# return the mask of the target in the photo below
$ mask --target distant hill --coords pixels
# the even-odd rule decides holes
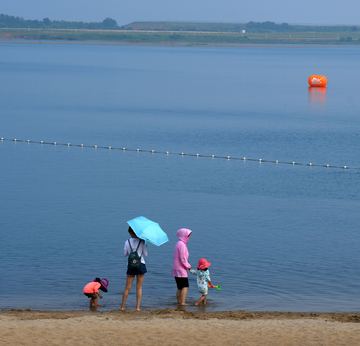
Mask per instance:
[[[100,22],[74,22],[50,20],[48,17],[41,20],[28,20],[21,17],[17,17],[4,14],[0,14],[0,28],[7,28],[12,29],[16,28],[47,29],[76,29],[99,30],[137,30],[144,31],[148,30],[153,31],[177,31],[182,32],[186,31],[205,32],[210,32],[240,33],[244,31],[247,33],[276,33],[309,32],[351,32],[358,31],[359,26],[321,26],[299,25],[291,25],[287,23],[278,24],[269,21],[263,22],[233,23],[207,23],[185,22],[133,22],[120,27],[115,20],[111,18],[107,18]]]
[[[246,24],[217,23],[203,23],[181,22],[133,22],[122,27],[128,30],[147,30],[170,31],[200,31],[217,32],[221,31],[226,32],[240,32],[246,29]]]
[[[170,31],[193,31],[216,32],[241,32],[244,30],[249,33],[263,33],[286,32],[337,32],[358,31],[358,26],[345,26],[341,25],[327,26],[301,25],[290,25],[287,23],[278,24],[269,21],[263,22],[254,22],[252,21],[247,23],[203,23],[181,22],[135,22],[122,26],[121,29],[130,30],[147,30]]]

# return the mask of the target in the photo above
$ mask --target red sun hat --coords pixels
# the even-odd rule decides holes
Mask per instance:
[[[97,278],[94,279],[93,282],[97,282],[101,284],[100,290],[105,291],[103,292],[108,292],[108,289],[109,281],[106,279],[105,278],[101,279],[97,277]]]
[[[206,262],[208,261],[204,258],[201,258],[199,261],[199,263],[197,267],[197,269],[204,269],[208,268],[211,264],[210,262]]]
[[[100,289],[105,292],[108,292],[108,288],[109,282],[107,279],[103,278],[100,282],[102,286]]]

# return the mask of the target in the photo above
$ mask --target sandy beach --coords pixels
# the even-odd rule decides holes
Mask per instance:
[[[334,313],[258,312],[232,311],[207,313],[203,312],[191,312],[175,309],[169,309],[137,312],[133,310],[121,311],[38,311],[13,309],[0,312],[0,345],[130,345],[184,345],[188,346],[204,344],[213,345],[360,345],[360,313]]]

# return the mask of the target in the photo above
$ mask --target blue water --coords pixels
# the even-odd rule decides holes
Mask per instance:
[[[125,282],[126,260],[123,256],[123,247],[127,237],[127,220],[142,215],[158,222],[169,236],[169,242],[160,247],[149,244],[148,271],[144,282],[142,309],[174,308],[176,288],[171,269],[177,229],[184,227],[194,230],[188,245],[192,267],[202,256],[211,262],[210,272],[213,283],[222,287],[222,291],[210,290],[207,310],[360,311],[359,245],[360,170],[322,167],[321,165],[360,168],[360,100],[359,47],[171,47],[23,44],[0,43],[0,138],[0,182],[1,298],[0,309],[19,308],[58,310],[88,308],[88,302],[81,289],[96,276],[108,278],[110,284],[102,302],[110,310],[119,308]],[[324,74],[329,81],[325,92],[307,88],[307,79],[312,74]],[[193,304],[199,297],[195,276],[191,276],[187,302]],[[276,163],[183,155],[178,153],[281,161]],[[78,144],[92,147],[40,144],[39,141]],[[130,293],[127,308],[135,308],[135,292]],[[99,148],[105,146],[134,149],[135,151]],[[284,164],[280,162],[297,162],[305,165]],[[33,142],[13,142],[14,138]]]

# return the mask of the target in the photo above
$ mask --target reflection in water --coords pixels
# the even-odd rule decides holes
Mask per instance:
[[[308,101],[309,109],[323,109],[324,111],[326,104],[326,87],[309,87],[308,90]]]

